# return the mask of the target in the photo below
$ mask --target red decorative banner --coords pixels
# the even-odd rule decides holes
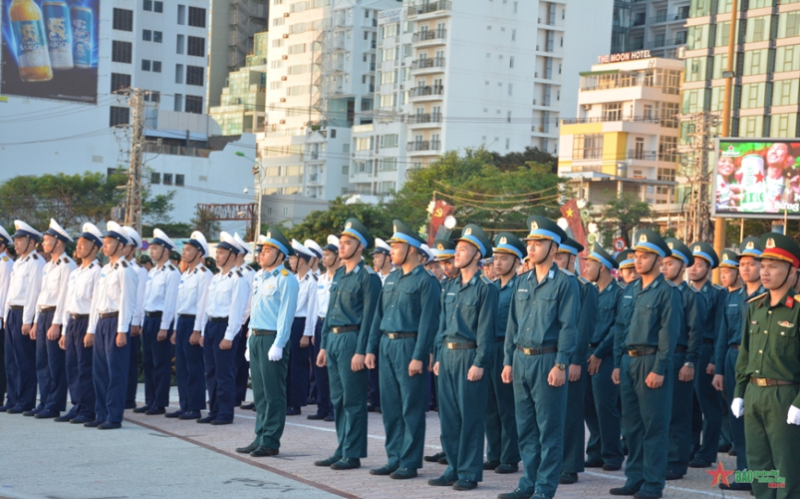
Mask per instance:
[[[560,209],[562,216],[567,222],[572,235],[571,238],[584,247],[584,251],[579,254],[579,258],[581,262],[587,257],[591,250],[592,249],[587,248],[586,233],[577,203],[576,199],[569,199]]]
[[[428,226],[428,245],[432,247],[433,243],[438,230],[448,216],[453,215],[455,211],[455,207],[447,202],[438,199],[435,203],[430,222]]]

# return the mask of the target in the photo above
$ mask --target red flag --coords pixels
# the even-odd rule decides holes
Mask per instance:
[[[455,207],[444,201],[440,200],[436,200],[428,229],[428,245],[432,246],[437,232],[439,228],[443,223],[446,218],[455,212]]]
[[[578,255],[581,263],[587,256],[590,250],[587,246],[586,238],[586,234],[576,199],[569,199],[560,209],[561,213],[567,222],[572,235],[572,239],[583,246],[584,250]]]

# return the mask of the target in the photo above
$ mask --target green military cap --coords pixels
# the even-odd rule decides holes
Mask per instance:
[[[528,218],[526,223],[530,232],[528,236],[525,240],[553,240],[558,246],[567,237],[566,233],[553,221],[543,216],[534,215]]]
[[[719,258],[711,244],[704,242],[695,242],[691,247],[692,254],[696,257],[706,260],[710,264],[712,269],[719,266]]]
[[[419,249],[424,242],[417,233],[402,221],[395,219],[393,222],[393,235],[386,243],[404,243]]]
[[[169,259],[174,260],[181,260],[181,254],[174,250],[170,252]]]
[[[457,241],[466,241],[478,248],[483,258],[487,259],[492,256],[492,250],[491,241],[483,229],[475,224],[467,224],[465,227],[461,236]]]
[[[618,265],[618,269],[624,269],[631,268],[635,266],[633,255],[633,250],[627,249],[619,253],[618,254],[615,259]]]
[[[153,263],[151,258],[147,255],[145,254],[141,254],[137,259],[139,263],[140,264],[144,264],[148,263],[151,264]]]
[[[743,257],[747,256],[752,257],[759,258],[762,254],[762,250],[761,241],[760,237],[755,236],[751,236],[746,238],[741,242],[740,247],[740,256]]]
[[[724,249],[721,255],[721,261],[718,267],[725,268],[731,268],[738,269],[739,265],[739,260],[740,256],[733,251],[729,249]]]
[[[291,244],[279,228],[273,227],[269,227],[265,236],[259,242],[261,247],[265,245],[276,248],[283,253],[286,258],[295,254],[294,250]]]
[[[557,251],[559,253],[568,253],[572,255],[577,257],[578,254],[584,250],[583,246],[568,236],[562,239],[562,240]]]
[[[527,252],[526,245],[515,235],[509,232],[501,232],[496,235],[494,239],[494,246],[493,250],[495,254],[500,253],[511,254],[522,260]]]
[[[350,218],[346,221],[344,230],[336,236],[340,237],[346,235],[356,239],[363,245],[365,250],[373,245],[373,239],[364,225],[356,218]]]
[[[594,243],[592,251],[587,258],[596,261],[600,263],[609,269],[609,270],[614,269],[619,267],[619,263],[613,259],[598,243]]]
[[[671,250],[661,236],[653,230],[646,229],[638,231],[634,237],[635,242],[633,246],[633,251],[641,251],[655,254],[661,257],[671,256]]]
[[[789,237],[779,233],[767,233],[761,236],[761,245],[763,249],[760,259],[771,259],[789,262],[792,266],[800,268],[800,246],[796,241]]]
[[[218,269],[216,266],[216,262],[214,258],[210,257],[206,257],[204,260],[205,267],[206,267],[214,274],[218,273]]]
[[[687,266],[692,266],[694,263],[694,257],[692,253],[689,249],[682,241],[675,238],[668,238],[666,242],[671,251],[673,257],[681,260]]]

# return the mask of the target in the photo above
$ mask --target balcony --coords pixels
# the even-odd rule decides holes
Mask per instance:
[[[445,57],[436,57],[434,58],[425,58],[416,60],[412,62],[411,67],[411,72],[417,71],[418,73],[429,72],[440,72],[439,68],[444,68],[445,64]],[[427,70],[433,70],[431,71],[425,71]]]
[[[651,25],[655,24],[676,22],[679,21],[684,20],[688,18],[688,12],[684,13],[680,13],[671,15],[667,15],[666,13],[659,15],[650,18],[650,23]]]
[[[434,151],[439,151],[441,148],[441,141],[435,140],[437,141],[413,141],[407,143],[407,152]]]
[[[442,113],[424,113],[422,114],[410,114],[407,116],[406,123],[410,125],[421,125],[430,124],[436,127],[440,126],[442,119]]]
[[[435,42],[430,44],[431,45],[441,43],[443,43],[446,38],[447,30],[443,29],[439,29],[435,30],[427,30],[418,32],[413,34],[412,39],[412,43],[423,45],[426,42]]]
[[[416,98],[432,96],[439,96],[443,95],[443,86],[425,86],[423,87],[418,87],[412,88],[409,92],[409,98],[413,99]]]
[[[656,161],[659,152],[655,151],[633,150],[628,150],[627,159],[633,160]]]
[[[677,38],[673,39],[656,40],[645,44],[645,49],[657,49],[666,47],[670,47],[682,45],[686,43],[686,38]]]
[[[407,12],[408,16],[415,16],[433,13],[440,11],[448,11],[452,9],[452,1],[447,1],[441,0],[418,5],[410,5]]]
[[[142,151],[146,153],[154,153],[168,155],[172,155],[196,157],[208,158],[212,150],[210,149],[193,147],[189,147],[174,145],[160,145],[152,143],[145,143],[142,147]]]
[[[646,117],[628,117],[618,116],[616,117],[610,116],[604,117],[593,117],[571,118],[562,120],[562,124],[566,125],[579,124],[593,123],[616,122],[624,121],[627,122],[635,122],[659,124],[662,121],[658,118]]]

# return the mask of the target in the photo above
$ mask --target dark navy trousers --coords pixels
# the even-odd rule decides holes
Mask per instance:
[[[330,392],[329,379],[327,367],[318,367],[316,364],[316,357],[315,355],[313,367],[315,376],[317,411],[317,415],[328,416],[333,416],[333,409],[330,396]],[[316,324],[314,339],[314,353],[318,356],[320,350],[321,340],[321,331],[324,318],[319,318]]]
[[[75,415],[95,421],[95,392],[92,377],[93,355],[93,347],[85,348],[84,342],[89,320],[85,319],[69,319],[66,327],[65,338],[66,349],[65,354],[66,378],[70,397],[74,406],[69,412]]]
[[[247,333],[249,329],[249,317],[242,327],[238,336],[240,340],[237,346],[235,364],[235,377],[236,391],[235,395],[234,406],[240,406],[246,399],[247,388],[249,377],[250,363],[246,360],[245,355],[247,347]]]
[[[27,336],[22,335],[23,309],[11,309],[8,314],[6,321],[6,370],[8,382],[8,402],[14,404],[15,409],[32,410],[36,404],[37,381],[36,376],[36,341]]]
[[[47,332],[51,326],[55,311],[39,312],[37,321],[36,344],[37,348],[36,361],[40,400],[40,406],[46,411],[62,411],[66,409],[67,386],[65,362],[65,351],[60,348],[58,339],[54,341],[47,338]]]
[[[197,411],[206,409],[205,386],[205,376],[203,354],[203,348],[199,345],[191,345],[189,340],[193,331],[195,316],[180,315],[177,320],[176,337],[176,374],[181,411]]]
[[[126,407],[133,408],[136,406],[136,400],[139,375],[139,355],[141,351],[142,337],[141,332],[135,336],[131,336],[129,341],[130,347],[130,354],[129,369],[126,390]]]
[[[122,348],[116,345],[118,317],[112,317],[98,320],[93,349],[93,378],[96,397],[95,409],[97,421],[104,422],[121,423],[125,405],[130,358],[130,333],[127,331],[127,343]]]
[[[306,324],[306,318],[302,317],[295,317],[291,328],[288,369],[286,378],[287,406],[292,407],[299,408],[307,405],[309,389],[309,347],[301,348],[300,344]]]
[[[231,349],[225,350],[220,349],[219,345],[223,338],[228,325],[228,320],[224,321],[209,321],[206,326],[204,334],[204,354],[209,406],[210,406],[208,417],[221,421],[232,421],[234,416],[235,382],[235,356],[238,345],[241,340],[239,334],[234,337]]]
[[[161,325],[161,315],[157,317],[145,317],[142,332],[142,362],[145,379],[145,406],[155,408],[164,408],[169,406],[169,394],[171,378],[172,356],[172,346],[170,340],[173,330],[171,325],[164,340],[160,341],[157,338]]]

